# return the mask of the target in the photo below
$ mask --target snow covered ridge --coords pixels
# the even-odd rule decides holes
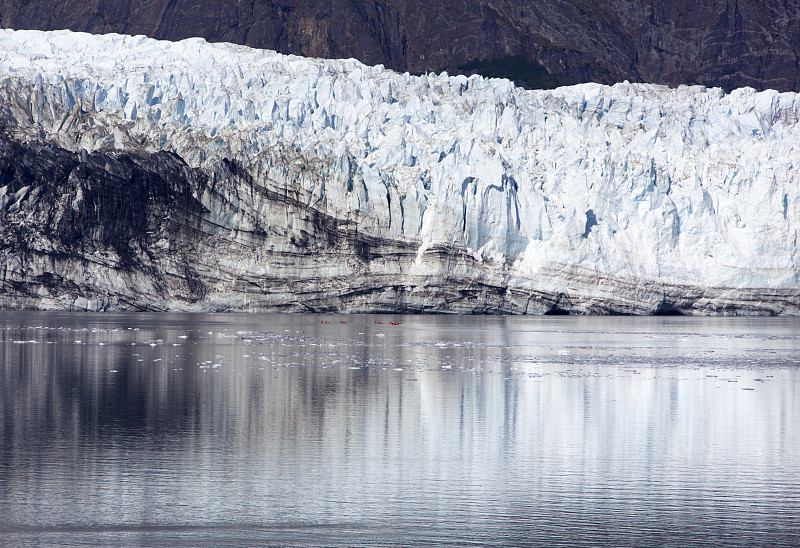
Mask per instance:
[[[275,200],[250,198],[233,186],[223,198],[195,191],[219,228],[211,236],[243,243],[244,234],[260,230],[275,236],[259,248],[225,257],[229,282],[210,274],[205,293],[192,305],[209,309],[270,309],[279,297],[248,291],[231,298],[238,270],[253,284],[279,275],[297,280],[393,278],[391,299],[386,285],[358,304],[327,304],[323,308],[349,311],[389,309],[387,302],[402,303],[401,309],[540,313],[557,310],[579,312],[800,313],[798,249],[800,222],[800,107],[797,94],[683,87],[676,89],[641,84],[579,85],[548,91],[527,91],[503,80],[441,75],[410,76],[348,60],[309,59],[194,39],[173,43],[130,36],[2,30],[0,34],[0,109],[5,108],[7,131],[23,142],[43,141],[73,152],[136,153],[174,152],[191,167],[220,178],[221,166],[231,164],[270,192],[294,191],[303,205],[370,239],[374,251],[385,241],[406,249],[394,259],[361,253],[356,264],[344,249],[337,258],[331,247],[314,271],[277,262],[275,253],[297,252],[297,230],[313,240],[320,237],[276,209]],[[462,284],[493,288],[491,303],[475,294],[455,308],[439,306]],[[5,256],[6,271],[24,272],[22,259]],[[0,189],[0,211],[14,200]],[[105,287],[112,295],[118,282],[111,275]],[[290,287],[281,298],[293,303]]]

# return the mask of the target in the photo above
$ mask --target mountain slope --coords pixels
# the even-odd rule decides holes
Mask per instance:
[[[431,75],[416,77],[358,63],[301,58],[195,39],[174,43],[126,36],[0,31],[0,307],[103,309],[417,311],[532,313],[724,313],[797,314],[800,309],[797,235],[800,218],[800,180],[795,164],[800,134],[800,103],[797,94],[740,90],[727,96],[717,89],[620,84],[610,88],[592,83],[549,91],[526,91],[502,80]]]

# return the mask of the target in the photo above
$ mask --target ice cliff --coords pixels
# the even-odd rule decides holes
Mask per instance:
[[[800,216],[800,101],[797,94],[646,85],[622,83],[611,87],[588,84],[547,91],[526,91],[504,80],[397,73],[351,60],[316,60],[194,39],[173,43],[131,36],[2,30],[0,44],[0,308],[382,311],[764,314],[800,314],[798,239]]]

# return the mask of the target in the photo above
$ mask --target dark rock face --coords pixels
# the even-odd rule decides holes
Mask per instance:
[[[612,83],[626,79],[671,85],[700,84],[730,89],[743,86],[800,91],[800,2],[793,0],[714,0],[707,2],[644,0],[614,0],[604,3],[591,0],[549,0],[527,3],[516,0],[479,0],[472,2],[404,0],[209,0],[201,3],[188,0],[115,0],[65,0],[56,4],[43,0],[1,0],[0,5],[0,26],[9,28],[68,29],[98,33],[144,34],[152,37],[173,40],[194,36],[315,57],[339,58],[354,57],[368,64],[383,64],[396,70],[416,72],[448,70],[451,74],[473,59],[493,60],[520,54],[542,64],[551,73],[567,80]]]

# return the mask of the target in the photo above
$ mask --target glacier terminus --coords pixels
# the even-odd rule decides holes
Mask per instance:
[[[646,84],[585,84],[544,91],[524,90],[505,80],[437,74],[409,75],[349,60],[310,59],[199,39],[169,42],[134,36],[0,30],[0,309],[124,310],[648,314],[800,314],[798,235],[800,226],[800,101],[797,94],[741,88],[730,93],[698,86],[673,88]]]

